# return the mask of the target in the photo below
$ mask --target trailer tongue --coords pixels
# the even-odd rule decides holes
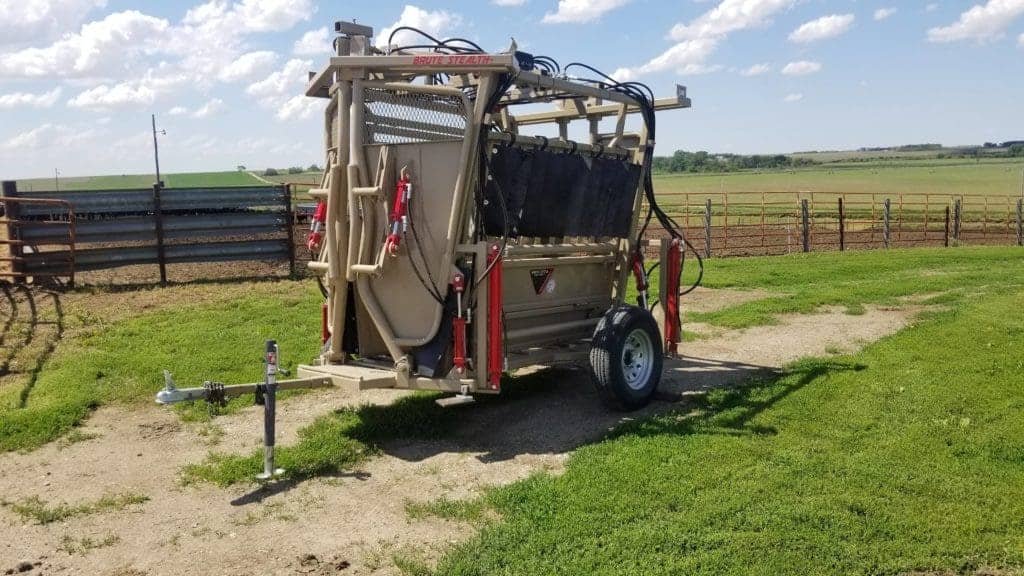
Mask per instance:
[[[658,207],[651,182],[656,112],[690,107],[685,88],[679,86],[673,97],[655,99],[649,87],[633,82],[619,82],[584,64],[561,66],[551,58],[517,51],[489,54],[465,39],[438,40],[425,34],[423,43],[406,46],[374,46],[370,27],[338,21],[334,55],[320,72],[312,73],[305,95],[327,100],[324,121],[326,167],[320,186],[309,191],[318,204],[307,244],[315,255],[308,268],[317,275],[325,299],[322,352],[312,364],[298,366],[299,380],[276,383],[277,387],[336,385],[352,389],[389,388],[438,390],[457,393],[446,404],[468,403],[474,394],[499,394],[503,374],[523,366],[585,361],[603,400],[617,409],[635,409],[651,401],[660,381],[663,353],[674,353],[681,336],[679,306],[683,257],[689,245],[676,223]],[[655,322],[648,299],[644,248],[660,246],[659,306],[664,313],[664,330]],[[268,451],[272,455],[274,374],[253,390],[268,400]],[[157,399],[164,403],[212,397],[205,389],[165,390]],[[625,302],[631,273],[640,292],[636,307]],[[584,141],[570,140],[570,124],[582,121]],[[663,241],[644,241],[653,220]],[[627,119],[638,115],[643,120],[637,132],[627,131]],[[242,393],[239,387],[223,387],[221,392]],[[523,133],[534,126],[540,134]]]

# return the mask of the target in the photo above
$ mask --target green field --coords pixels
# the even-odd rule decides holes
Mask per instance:
[[[117,175],[66,177],[60,176],[59,183],[53,178],[40,178],[17,180],[18,190],[31,191],[54,191],[58,185],[60,190],[69,190],[80,191],[89,190],[150,188],[154,182],[154,176],[150,174],[137,174],[133,175]],[[266,183],[247,172],[235,171],[218,172],[176,173],[161,175],[167,187],[246,186],[258,186]]]
[[[919,159],[900,158],[867,162],[837,162],[811,168],[780,171],[682,174],[659,174],[654,176],[655,190],[661,194],[688,194],[698,195],[690,201],[698,203],[704,195],[729,194],[732,201],[759,201],[761,192],[872,193],[889,196],[926,194],[976,196],[1004,196],[1021,194],[1024,175],[1024,159],[1018,158],[985,159],[981,160],[923,158]]]

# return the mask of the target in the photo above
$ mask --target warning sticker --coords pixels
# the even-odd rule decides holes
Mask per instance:
[[[535,292],[539,295],[546,291],[550,293],[553,292],[554,283],[552,278],[553,268],[548,268],[544,269],[536,269],[529,271]]]

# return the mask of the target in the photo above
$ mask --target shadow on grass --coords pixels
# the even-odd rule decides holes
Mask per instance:
[[[381,453],[407,461],[420,461],[444,453],[473,453],[483,463],[499,462],[527,454],[561,454],[626,430],[642,430],[650,426],[664,426],[651,418],[678,406],[681,399],[703,404],[702,395],[667,394],[674,403],[656,402],[639,412],[627,413],[610,411],[600,403],[584,371],[561,368],[551,368],[503,381],[501,396],[478,395],[475,405],[458,408],[443,408],[434,403],[442,394],[420,393],[398,399],[390,404],[340,408],[322,417],[300,431],[297,443],[276,449],[277,464],[286,470],[286,476],[237,500],[240,506],[292,488],[307,478],[347,476],[369,457]],[[205,462],[185,467],[184,482],[204,481],[223,486],[250,482],[262,468],[262,449],[246,455],[212,454]],[[702,392],[710,387],[734,384],[754,374],[767,374],[767,367],[694,359],[689,362],[705,371],[688,376],[691,390]],[[726,394],[734,405],[743,405],[747,420],[783,397],[767,400],[753,397],[742,389]],[[801,386],[840,366],[836,361],[814,368],[794,368],[805,371]],[[739,420],[733,425],[742,428]]]
[[[0,361],[0,377],[11,375],[26,375],[28,380],[19,392],[16,408],[22,409],[27,406],[29,397],[44,366],[55,350],[57,345],[64,335],[64,316],[62,304],[57,292],[49,290],[35,290],[23,285],[11,285],[7,283],[0,283],[0,288],[10,308],[10,314],[4,321],[0,338],[0,347],[7,350]],[[12,364],[19,353],[28,349],[34,345],[40,346],[40,350],[32,359],[31,365],[12,370]],[[56,318],[50,322],[40,318],[37,293],[51,299]],[[19,325],[23,325],[23,334],[18,343],[10,342]],[[43,333],[42,326],[54,325],[54,329]],[[46,339],[39,341],[41,337]]]
[[[687,415],[679,411],[656,418],[626,424],[616,429],[609,437],[614,438],[630,435],[649,436],[668,434],[768,435],[778,434],[777,428],[753,424],[754,419],[788,397],[822,378],[834,373],[866,370],[866,364],[833,359],[808,359],[796,363],[787,368],[774,373],[756,376],[740,386],[721,389],[706,395],[692,397],[691,410]]]

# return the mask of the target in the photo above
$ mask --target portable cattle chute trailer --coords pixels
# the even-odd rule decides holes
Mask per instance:
[[[585,361],[603,400],[616,409],[636,409],[649,402],[660,383],[663,353],[674,354],[680,338],[679,286],[687,243],[675,222],[658,207],[651,181],[656,111],[690,107],[685,88],[679,86],[674,97],[657,99],[645,84],[618,81],[580,62],[561,67],[551,58],[511,49],[489,54],[466,39],[439,40],[407,26],[394,30],[386,48],[373,47],[371,27],[338,21],[334,55],[324,69],[310,76],[306,96],[327,99],[324,120],[326,167],[320,187],[309,191],[318,202],[307,244],[316,256],[308,266],[317,276],[324,295],[321,355],[311,364],[298,366],[299,379],[280,383],[282,387],[333,385],[355,389],[398,388],[454,392],[442,404],[467,403],[475,393],[500,393],[502,374],[520,367]],[[267,400],[271,428],[277,349],[269,345],[267,383],[177,390],[170,381],[157,400],[166,403],[255,392]],[[666,320],[661,330],[651,312],[643,252],[656,244],[660,252],[658,303]],[[413,46],[395,46],[391,40],[401,31],[424,39]],[[571,122],[586,121],[585,142],[570,140]],[[625,303],[630,274],[637,282],[637,305]],[[653,220],[660,227],[662,241],[643,240]],[[639,131],[627,131],[628,118],[639,115]],[[266,473],[274,471],[270,447]],[[549,135],[523,134],[531,127]]]

